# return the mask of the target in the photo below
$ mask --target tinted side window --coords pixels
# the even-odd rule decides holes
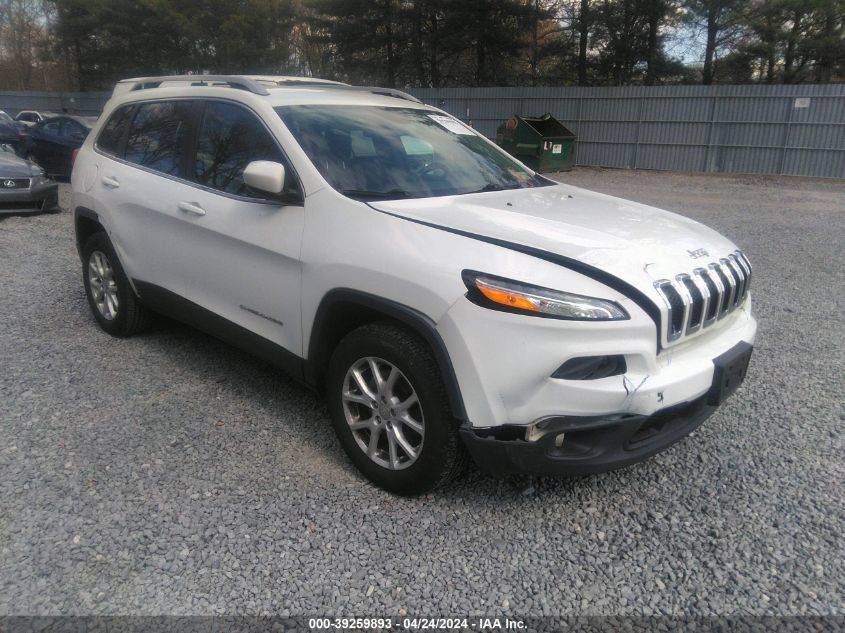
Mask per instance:
[[[40,130],[47,135],[52,136],[59,136],[61,125],[61,119],[52,119],[44,123],[40,126]]]
[[[83,140],[87,134],[87,130],[79,123],[70,119],[67,119],[62,130],[62,136],[68,138],[76,139],[81,137]]]
[[[248,188],[243,181],[243,170],[251,161],[266,160],[285,163],[283,155],[272,137],[256,116],[244,108],[233,104],[209,101],[206,106],[198,138],[193,178],[196,182],[228,193],[257,198],[262,197]],[[294,181],[288,168],[287,190]]]
[[[191,116],[192,102],[184,101],[173,101],[141,104],[138,108],[130,127],[124,156],[126,160],[169,175],[179,175],[185,152],[185,145]]]
[[[117,156],[122,156],[122,150],[121,145],[131,119],[132,110],[132,106],[123,106],[115,111],[102,129],[96,143],[98,149],[104,152]]]

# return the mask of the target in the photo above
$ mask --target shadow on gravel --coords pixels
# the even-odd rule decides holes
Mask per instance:
[[[205,333],[164,316],[158,316],[152,329],[131,339],[140,342],[155,355],[167,355],[170,363],[177,364],[179,373],[188,382],[215,383],[223,400],[238,398],[261,404],[262,409],[280,412],[271,418],[278,423],[268,429],[275,440],[295,445],[304,441],[319,447],[323,467],[342,471],[361,482],[365,481],[347,458],[335,437],[323,398],[279,369]],[[471,462],[464,475],[447,487],[436,491],[436,496],[443,500],[481,505],[523,499],[527,500],[541,494],[553,494],[559,501],[563,501],[581,487],[594,485],[600,477],[594,476],[568,479],[512,475],[500,479],[481,474]]]

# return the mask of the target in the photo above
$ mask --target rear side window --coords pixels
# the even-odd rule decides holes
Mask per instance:
[[[77,122],[70,119],[66,119],[62,131],[62,136],[68,138],[77,140],[84,139],[87,134],[87,129]]]
[[[106,153],[118,156],[122,156],[122,144],[129,126],[131,120],[132,106],[123,106],[115,111],[102,129],[96,143],[98,149]]]
[[[59,136],[61,127],[61,119],[53,119],[43,123],[40,127],[41,131],[47,135],[54,136]]]
[[[245,168],[250,162],[257,160],[268,160],[285,164],[284,156],[271,135],[256,116],[242,107],[228,103],[209,101],[206,105],[197,142],[193,179],[200,184],[228,193],[244,196],[261,198],[244,184],[242,175]],[[296,185],[291,170],[287,169],[286,189],[290,190]]]
[[[180,175],[183,161],[191,116],[192,102],[184,101],[145,103],[138,107],[129,130],[124,157],[128,161],[170,175]]]

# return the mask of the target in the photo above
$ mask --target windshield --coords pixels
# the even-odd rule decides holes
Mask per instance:
[[[332,187],[350,197],[358,199],[390,199],[427,197],[542,186],[550,183],[545,179],[534,175],[460,122],[437,112],[410,108],[330,105],[278,106],[277,112],[315,166]]]
[[[0,121],[5,122],[14,122],[14,121],[10,115],[9,115],[4,111],[0,111]]]

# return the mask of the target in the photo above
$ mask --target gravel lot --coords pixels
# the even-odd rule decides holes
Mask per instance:
[[[579,614],[845,614],[843,407],[844,280],[840,253],[845,240],[845,183],[581,169],[559,177],[567,182],[675,210],[703,221],[735,239],[755,263],[754,301],[761,328],[749,379],[736,396],[691,438],[647,462],[619,472],[581,479],[485,478],[474,472],[449,490],[415,500],[394,498],[366,484],[347,462],[332,434],[322,402],[271,368],[200,333],[172,323],[131,340],[116,340],[98,330],[85,302],[69,213],[0,219],[0,307],[5,320],[0,345],[0,614],[277,614],[332,615]]]

